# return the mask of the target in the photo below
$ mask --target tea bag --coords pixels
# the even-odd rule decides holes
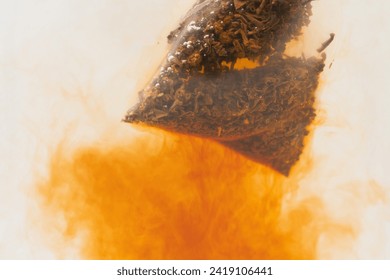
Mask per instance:
[[[160,71],[152,81],[140,94],[140,102],[128,112],[125,118],[126,122],[148,125],[179,133],[214,139],[254,160],[267,165],[286,175],[297,160],[302,151],[304,137],[307,133],[307,127],[315,117],[314,102],[314,92],[318,84],[318,78],[324,66],[324,58],[294,58],[283,55],[287,43],[298,36],[303,26],[308,25],[311,12],[311,1],[295,0],[286,1],[268,0],[200,0],[188,13],[178,28],[168,36],[171,49]],[[242,59],[249,60],[258,65],[253,69],[236,69],[235,64]]]

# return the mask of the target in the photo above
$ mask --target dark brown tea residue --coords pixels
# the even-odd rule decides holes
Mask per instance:
[[[161,70],[148,87],[140,93],[140,102],[128,112],[125,118],[126,122],[148,125],[183,134],[213,139],[255,161],[271,167],[283,174],[288,175],[292,166],[298,161],[303,149],[304,138],[308,133],[307,127],[315,118],[315,91],[318,85],[319,76],[324,67],[325,54],[321,58],[312,57],[308,59],[285,56],[286,44],[300,35],[303,27],[308,25],[311,14],[311,1],[231,0],[209,1],[199,1],[189,12],[178,28],[170,33],[168,39],[171,44],[171,49]],[[251,61],[257,66],[252,69],[239,69],[238,65],[241,60]]]

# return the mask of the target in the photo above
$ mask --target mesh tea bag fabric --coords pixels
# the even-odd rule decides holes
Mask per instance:
[[[139,103],[128,112],[125,118],[125,122],[142,124],[164,129],[169,131],[214,139],[254,160],[267,165],[286,175],[294,163],[298,160],[303,148],[303,140],[307,132],[306,128],[315,117],[314,94],[318,84],[318,78],[324,67],[324,58],[300,58],[288,57],[283,54],[287,43],[300,35],[302,27],[308,25],[311,12],[311,1],[295,0],[286,1],[268,0],[204,0],[196,3],[176,30],[172,31],[168,37],[171,48],[160,71],[141,93]],[[252,69],[237,69],[236,65],[241,60],[252,61],[256,67]]]

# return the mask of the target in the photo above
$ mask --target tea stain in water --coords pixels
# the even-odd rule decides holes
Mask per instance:
[[[67,239],[76,238],[83,234],[80,253],[83,258],[93,259],[316,259],[318,241],[322,233],[330,229],[337,232],[345,229],[327,220],[320,199],[313,197],[300,200],[295,196],[298,188],[299,175],[287,178],[274,171],[253,162],[212,141],[157,132],[137,137],[127,143],[104,147],[87,147],[74,150],[69,158],[69,151],[59,149],[52,159],[49,180],[39,188],[49,212],[64,216],[66,223],[61,229]]]

